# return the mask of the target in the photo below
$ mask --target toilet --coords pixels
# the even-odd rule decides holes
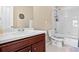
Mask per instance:
[[[58,47],[63,47],[64,44],[63,39],[65,38],[63,38],[51,37],[53,38],[52,43],[52,45],[54,45]]]

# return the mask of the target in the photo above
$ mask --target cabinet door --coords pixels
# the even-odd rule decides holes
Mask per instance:
[[[31,47],[27,47],[25,48],[18,51],[19,52],[31,52]]]
[[[1,46],[0,47],[1,51],[6,52],[14,52],[19,50],[23,48],[28,46],[29,45],[28,41],[29,43],[29,40],[23,39],[21,40],[12,42],[4,44]]]
[[[32,52],[44,52],[45,50],[45,41],[41,41],[37,43],[32,45]]]

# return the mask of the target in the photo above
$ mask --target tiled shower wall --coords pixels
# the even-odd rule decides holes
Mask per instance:
[[[58,33],[64,33],[66,37],[67,36],[68,38],[68,36],[71,37],[78,37],[78,33],[79,25],[79,7],[74,6],[76,7],[72,6],[73,7],[69,6],[64,6],[60,8],[59,7],[58,14],[58,20],[60,21],[56,22],[56,26]]]

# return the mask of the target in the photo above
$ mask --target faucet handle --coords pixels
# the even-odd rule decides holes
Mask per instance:
[[[18,31],[24,31],[24,28],[19,28]]]

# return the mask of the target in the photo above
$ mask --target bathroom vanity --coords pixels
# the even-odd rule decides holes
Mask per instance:
[[[45,52],[45,33],[40,31],[29,31],[29,33],[28,32],[26,32],[26,35],[24,31],[22,34],[18,33],[18,35],[17,34],[13,35],[14,33],[11,33],[9,37],[9,34],[8,35],[4,35],[3,37],[0,37],[0,38],[3,38],[0,40],[0,52]],[[8,36],[7,38],[6,36]],[[4,39],[3,37],[5,37]],[[14,38],[12,38],[13,36]],[[12,34],[12,36],[11,35]],[[34,33],[35,32],[35,33]],[[23,33],[24,33],[24,34]],[[25,34],[25,35],[24,34]]]

